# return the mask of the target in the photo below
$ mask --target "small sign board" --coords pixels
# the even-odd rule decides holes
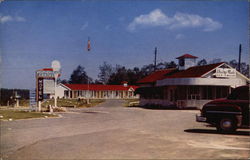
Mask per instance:
[[[55,83],[53,79],[44,79],[43,82],[43,93],[46,94],[54,94],[55,92]]]
[[[29,89],[29,105],[31,110],[35,110],[36,104],[37,106],[36,101],[36,90],[35,89],[31,89],[30,91]]]
[[[40,70],[36,71],[36,73],[37,77],[42,78],[53,78],[51,79],[55,78],[55,75],[60,75],[60,71],[51,71],[43,70]]]
[[[217,77],[229,78],[230,77],[236,77],[236,70],[231,68],[216,68],[216,71],[214,75]]]

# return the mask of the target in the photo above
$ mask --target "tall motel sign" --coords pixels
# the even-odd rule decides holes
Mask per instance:
[[[48,94],[53,95],[55,95],[54,97],[56,97],[55,92],[56,84],[56,82],[59,75],[60,77],[60,71],[56,71],[51,68],[45,68],[36,71],[36,99],[38,107],[38,111],[41,111],[41,103],[46,95]]]

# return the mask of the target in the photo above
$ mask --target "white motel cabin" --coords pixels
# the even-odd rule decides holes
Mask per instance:
[[[135,95],[134,92],[136,88],[139,88],[137,86],[133,86],[125,84],[123,85],[112,85],[92,84],[64,84],[60,83],[57,87],[57,89],[56,94],[58,98],[64,98],[69,99],[82,98],[105,99],[120,99],[139,98],[139,95]]]

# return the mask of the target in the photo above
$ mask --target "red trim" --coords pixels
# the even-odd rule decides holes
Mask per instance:
[[[176,58],[177,59],[190,58],[199,58],[197,57],[189,54],[185,54],[181,56]]]
[[[51,68],[42,68],[44,69],[40,69],[40,71],[53,71],[53,69]]]

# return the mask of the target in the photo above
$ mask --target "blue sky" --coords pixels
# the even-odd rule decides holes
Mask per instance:
[[[187,2],[189,1],[139,1],[125,0],[121,1],[103,0],[85,0],[81,1],[5,1],[0,3],[0,17],[1,81],[1,87],[8,88],[26,88],[30,89],[35,87],[35,70],[43,68],[50,67],[53,60],[60,60],[62,68],[62,79],[69,79],[71,72],[79,65],[84,66],[89,76],[96,79],[99,72],[98,66],[105,61],[114,65],[117,64],[125,66],[129,68],[142,66],[153,62],[154,52],[154,47],[158,46],[158,62],[171,61],[182,54],[187,53],[197,56],[201,59],[211,60],[219,57],[223,61],[227,61],[238,58],[238,47],[240,43],[243,45],[242,61],[248,62],[249,58],[248,39],[248,1],[207,1],[203,2],[195,1]],[[86,51],[88,35],[91,38],[91,52]]]

